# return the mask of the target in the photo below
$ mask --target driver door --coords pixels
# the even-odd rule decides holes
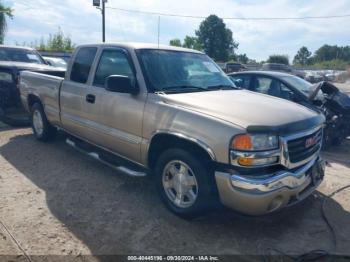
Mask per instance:
[[[107,91],[105,88],[106,79],[111,75],[121,75],[130,77],[133,82],[137,83],[136,78],[136,73],[131,59],[126,49],[107,47],[102,50],[98,61],[90,90],[95,96],[95,105],[97,108],[97,114],[93,116],[95,130],[94,141],[98,144],[133,161],[139,161],[142,136],[142,129],[143,111],[147,95],[145,92],[141,91],[136,95]]]

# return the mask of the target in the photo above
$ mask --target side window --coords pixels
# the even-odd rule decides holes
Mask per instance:
[[[256,77],[255,82],[254,89],[253,91],[265,94],[269,94],[269,90],[272,83],[272,79],[267,77]]]
[[[295,96],[293,91],[288,88],[287,86],[282,83],[281,82],[280,88],[281,86],[280,96],[278,97],[282,98],[292,101],[296,100],[295,99]]]
[[[294,98],[293,93],[288,87],[278,80],[277,79],[273,79],[266,77],[257,77],[255,83],[255,91],[269,95],[289,100],[293,100]]]
[[[229,75],[230,78],[236,86],[245,89],[250,89],[250,79],[251,77],[247,75]]]
[[[94,60],[97,51],[97,47],[82,47],[78,52],[75,58],[72,68],[70,77],[71,81],[72,81],[80,83],[86,83],[89,75],[90,69]]]
[[[95,75],[93,83],[94,86],[104,87],[106,79],[111,75],[121,75],[130,77],[131,79],[135,78],[131,67],[127,57],[125,53],[119,50],[104,50],[102,53]]]

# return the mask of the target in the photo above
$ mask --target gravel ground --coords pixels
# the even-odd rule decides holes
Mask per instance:
[[[2,126],[0,132],[0,255],[14,255],[16,259],[25,261],[24,253],[31,257],[38,255],[71,255],[76,258],[85,255],[132,254],[227,254],[258,254],[275,253],[268,248],[274,248],[289,254],[299,254],[315,249],[325,249],[340,254],[350,255],[350,189],[342,192],[327,200],[325,207],[326,213],[335,230],[338,244],[335,251],[332,246],[332,235],[321,215],[321,199],[335,190],[350,183],[350,141],[346,141],[342,146],[324,154],[329,163],[324,181],[317,192],[302,203],[275,214],[261,217],[247,217],[228,210],[221,209],[193,221],[182,220],[166,210],[158,198],[150,178],[132,178],[118,173],[78,152],[66,145],[62,136],[51,143],[46,144],[37,142],[32,135],[30,129],[12,129]]]

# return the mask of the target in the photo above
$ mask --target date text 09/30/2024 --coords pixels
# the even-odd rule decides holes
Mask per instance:
[[[219,261],[219,257],[215,256],[199,255],[201,256],[163,256],[159,255],[161,256],[128,256],[127,259],[129,261]]]

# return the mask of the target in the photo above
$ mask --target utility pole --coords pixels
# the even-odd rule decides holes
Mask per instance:
[[[102,0],[102,11],[101,9],[102,13],[102,42],[105,42],[105,3],[108,1],[106,0]]]
[[[102,7],[100,7],[101,5],[101,0],[93,0],[93,6],[97,7],[96,8],[101,10],[102,18],[102,42],[105,42],[105,3],[108,1],[106,0],[102,0]]]

